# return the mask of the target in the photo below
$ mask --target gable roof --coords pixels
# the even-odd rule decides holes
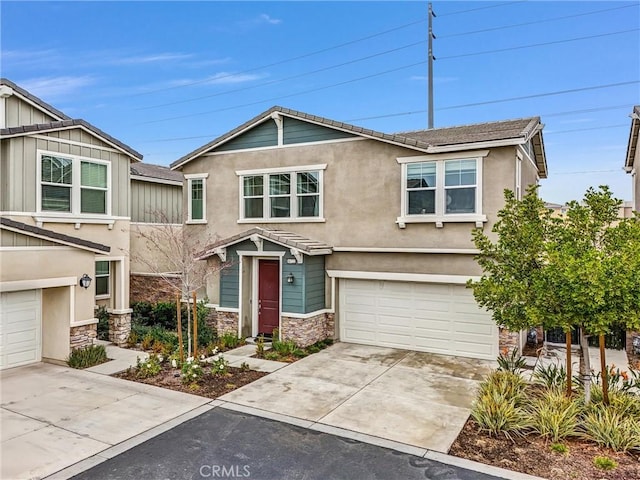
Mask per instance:
[[[197,255],[197,259],[205,259],[217,254],[219,250],[238,243],[257,237],[280,245],[289,248],[297,250],[305,254],[310,256],[331,254],[333,250],[330,245],[304,237],[298,234],[275,229],[267,229],[259,227],[254,228],[233,236],[216,242],[208,246],[204,251]]]
[[[59,120],[69,120],[69,117],[59,110],[50,105],[13,82],[5,78],[0,78],[0,86],[4,85],[14,90],[14,93],[21,97],[29,103],[36,106],[49,115]]]
[[[64,120],[40,124],[25,125],[0,129],[0,138],[9,138],[31,134],[36,132],[41,133],[63,130],[76,127],[82,128],[110,144],[120,151],[138,161],[142,160],[143,155],[127,145],[104,132],[83,119],[68,119]]]
[[[278,115],[283,115],[334,129],[428,153],[436,153],[477,148],[484,146],[524,144],[534,137],[540,137],[534,142],[536,161],[541,178],[546,178],[547,168],[541,133],[543,127],[539,117],[535,117],[452,127],[389,134],[333,120],[278,106],[274,106],[232,130],[178,159],[169,166],[173,169],[177,169],[201,155],[219,146],[268,119]]]
[[[635,105],[630,116],[632,119],[629,137],[626,154],[625,169],[629,174],[634,167],[634,161],[636,153],[636,149],[638,148],[640,128],[640,105]]]
[[[0,228],[33,237],[43,239],[57,243],[71,246],[98,253],[110,253],[110,247],[102,244],[63,234],[50,230],[45,229],[6,218],[0,216]]]
[[[182,185],[183,181],[183,176],[180,172],[172,170],[167,167],[159,165],[144,163],[140,162],[130,166],[130,171],[133,179],[145,181],[149,181],[160,180],[177,184]]]

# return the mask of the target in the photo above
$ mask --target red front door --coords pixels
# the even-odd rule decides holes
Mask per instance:
[[[262,334],[271,335],[274,329],[279,328],[279,303],[280,299],[279,284],[280,269],[278,260],[259,260],[258,289],[258,334]]]

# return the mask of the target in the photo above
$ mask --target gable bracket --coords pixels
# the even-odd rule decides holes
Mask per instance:
[[[222,262],[226,262],[227,254],[227,249],[223,247],[224,248],[218,248],[214,249],[213,253],[217,255],[219,255],[218,256]]]
[[[250,240],[255,244],[257,250],[259,251],[263,251],[263,240],[259,235],[255,234],[250,236]]]
[[[295,248],[291,248],[290,251],[291,255],[294,256],[298,264],[302,264],[303,262],[303,253],[299,250]]]

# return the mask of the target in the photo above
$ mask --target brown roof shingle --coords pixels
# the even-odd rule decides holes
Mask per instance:
[[[172,170],[166,166],[144,163],[141,162],[131,165],[130,169],[132,175],[143,177],[173,181],[183,183],[183,177],[182,173]]]
[[[31,225],[0,216],[0,227],[4,227],[11,230],[21,232],[27,235],[33,235],[59,242],[102,253],[110,253],[110,247],[105,245],[87,240]]]

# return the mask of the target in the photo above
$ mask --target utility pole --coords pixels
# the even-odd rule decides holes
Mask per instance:
[[[433,19],[436,15],[433,11],[431,1],[428,4],[428,129],[434,129],[434,118],[433,95],[433,62],[435,58],[433,54],[433,39],[435,39],[435,35],[433,33]]]

